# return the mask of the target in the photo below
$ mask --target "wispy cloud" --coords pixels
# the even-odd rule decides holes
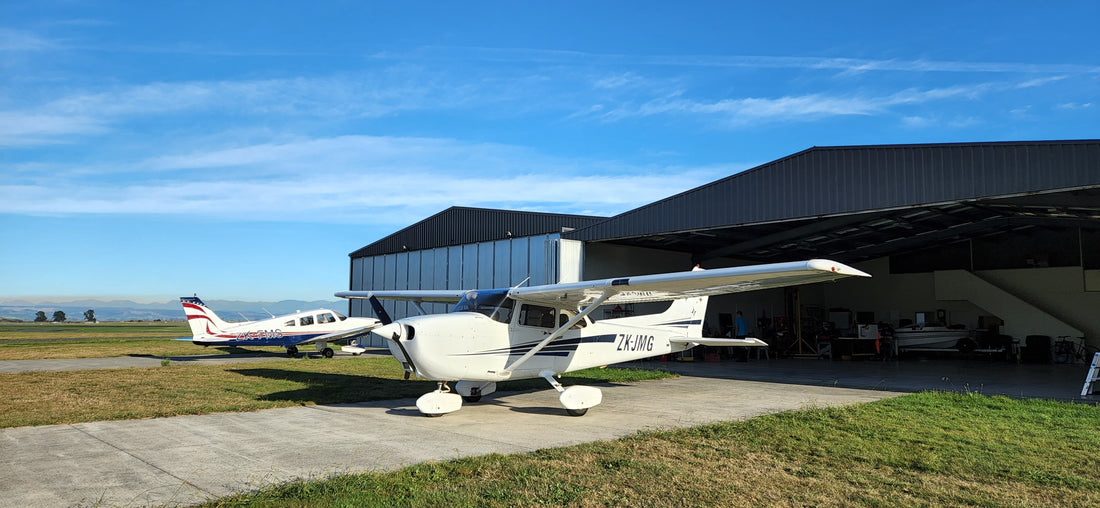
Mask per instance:
[[[428,46],[411,53],[417,58],[460,59],[521,63],[542,63],[604,65],[729,68],[829,70],[852,73],[883,72],[1013,73],[1022,74],[1072,73],[1100,73],[1100,66],[1068,63],[987,62],[915,59],[884,59],[775,55],[677,54],[660,55],[626,54],[554,50],[531,48],[511,48]],[[372,56],[378,59],[408,58],[411,54],[391,52]]]
[[[84,116],[53,114],[9,112],[0,111],[0,147],[9,146],[25,146],[46,145],[64,143],[66,138],[77,136],[98,135],[108,130],[100,120]]]
[[[696,115],[717,118],[731,125],[742,125],[764,121],[786,121],[801,120],[810,121],[827,117],[854,115],[870,115],[886,112],[893,106],[920,104],[956,98],[976,98],[991,89],[990,83],[921,90],[909,89],[879,96],[867,94],[837,95],[821,93],[797,96],[785,96],[773,98],[755,97],[736,99],[726,99],[710,102],[693,100],[677,96],[656,99],[639,105],[626,104],[612,109],[591,109],[588,114],[607,121],[616,121],[634,117],[642,117],[665,114]]]
[[[57,41],[41,36],[34,32],[0,27],[0,53],[13,53],[36,52],[61,49],[64,46]]]
[[[111,214],[197,215],[248,220],[305,220],[327,222],[403,223],[410,217],[422,217],[451,205],[538,208],[555,212],[609,214],[742,170],[745,166],[720,165],[696,167],[670,166],[638,167],[611,161],[564,159],[546,156],[524,148],[493,144],[468,144],[449,139],[346,136],[182,154],[132,162],[116,170],[125,174],[97,173],[52,182],[18,182],[0,186],[0,213],[51,215]]]

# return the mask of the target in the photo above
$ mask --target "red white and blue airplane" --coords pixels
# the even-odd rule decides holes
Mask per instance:
[[[458,410],[464,401],[473,402],[495,391],[498,381],[542,377],[559,393],[559,400],[570,415],[579,416],[603,400],[599,388],[583,386],[564,387],[554,378],[568,372],[683,351],[698,345],[723,346],[768,346],[757,338],[713,338],[701,336],[708,296],[835,280],[849,276],[868,277],[864,272],[830,260],[818,260],[693,271],[523,287],[477,290],[395,290],[337,292],[338,297],[368,299],[385,325],[371,331],[388,341],[391,353],[404,367],[406,374],[437,381],[438,389],[419,398],[416,405],[424,415],[437,416]],[[405,300],[420,308],[423,301],[455,304],[450,313],[407,317],[392,322],[377,299]],[[602,305],[671,301],[671,306],[659,314],[592,320],[587,316]],[[456,382],[453,392],[446,382]]]
[[[195,344],[205,346],[230,346],[235,347],[258,346],[280,346],[286,348],[288,356],[295,357],[298,353],[298,346],[306,344],[316,344],[317,351],[327,358],[331,358],[335,352],[326,344],[331,341],[355,339],[369,335],[369,331],[383,324],[375,318],[349,317],[328,309],[303,311],[262,320],[229,323],[223,320],[196,295],[192,297],[180,297],[181,303],[193,334],[191,341]]]

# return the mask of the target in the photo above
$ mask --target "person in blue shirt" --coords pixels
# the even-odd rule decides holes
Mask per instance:
[[[736,313],[736,318],[734,324],[735,338],[739,339],[743,339],[747,337],[749,332],[747,320],[739,309]]]

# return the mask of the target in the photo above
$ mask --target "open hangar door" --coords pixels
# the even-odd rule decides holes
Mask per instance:
[[[996,335],[1006,335],[1026,346],[1029,336],[1066,337],[1100,346],[1100,225],[1100,140],[1001,142],[813,147],[562,235],[583,242],[594,255],[603,244],[676,253],[692,261],[663,267],[665,271],[695,264],[714,267],[827,258],[870,272],[871,280],[846,280],[800,289],[795,304],[791,293],[733,295],[714,300],[715,312],[743,309],[751,322],[769,312],[806,335],[808,317],[839,327],[855,321],[885,322],[898,329],[905,323],[938,320],[972,329],[997,327]],[[847,309],[852,317],[846,318],[832,309]],[[602,265],[614,266],[615,260],[601,260]]]
[[[1100,340],[1100,239],[1100,191],[1095,189],[1045,197],[1040,206],[1035,196],[994,201],[979,205],[957,203],[754,226],[695,231],[604,242],[586,242],[584,279],[684,270],[696,264],[715,267],[823,258],[844,262],[873,275],[872,279],[849,279],[782,290],[770,290],[712,297],[706,315],[707,329],[718,336],[727,332],[729,319],[740,309],[748,320],[753,334],[773,344],[772,354],[882,357],[899,351],[912,354],[938,350],[945,357],[974,353],[1040,362],[1083,362]],[[821,341],[821,337],[861,338],[859,324],[874,324],[892,341],[843,342]],[[897,338],[897,330],[924,323],[917,331],[942,332],[939,342],[929,342],[930,336],[907,336],[922,340],[903,344]]]

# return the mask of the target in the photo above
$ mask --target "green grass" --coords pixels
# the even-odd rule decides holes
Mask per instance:
[[[920,393],[855,406],[811,409],[675,431],[647,432],[617,440],[509,456],[493,455],[419,465],[392,472],[344,475],[321,481],[296,481],[257,493],[243,494],[211,502],[208,506],[526,506],[539,505],[628,506],[1100,506],[1100,407],[1042,400],[1019,400],[970,394]]]
[[[342,403],[414,397],[435,389],[435,382],[420,380],[403,381],[403,370],[393,358],[350,358],[337,360],[303,359],[221,365],[181,365],[179,361],[160,367],[70,371],[41,371],[0,375],[0,384],[5,390],[5,396],[0,398],[0,428],[26,426],[254,410],[301,405]],[[641,370],[608,368],[575,372],[562,377],[565,384],[617,383],[669,377],[673,374]],[[505,391],[549,388],[544,379],[501,382],[498,389]]]
[[[187,322],[176,322],[152,322],[118,323],[111,322],[87,323],[0,323],[0,360],[102,358],[136,355],[151,356],[183,356],[225,354],[241,351],[226,347],[202,347],[183,341],[175,341],[170,339],[192,336]],[[255,352],[282,353],[284,349],[280,347],[250,347],[246,351]]]

